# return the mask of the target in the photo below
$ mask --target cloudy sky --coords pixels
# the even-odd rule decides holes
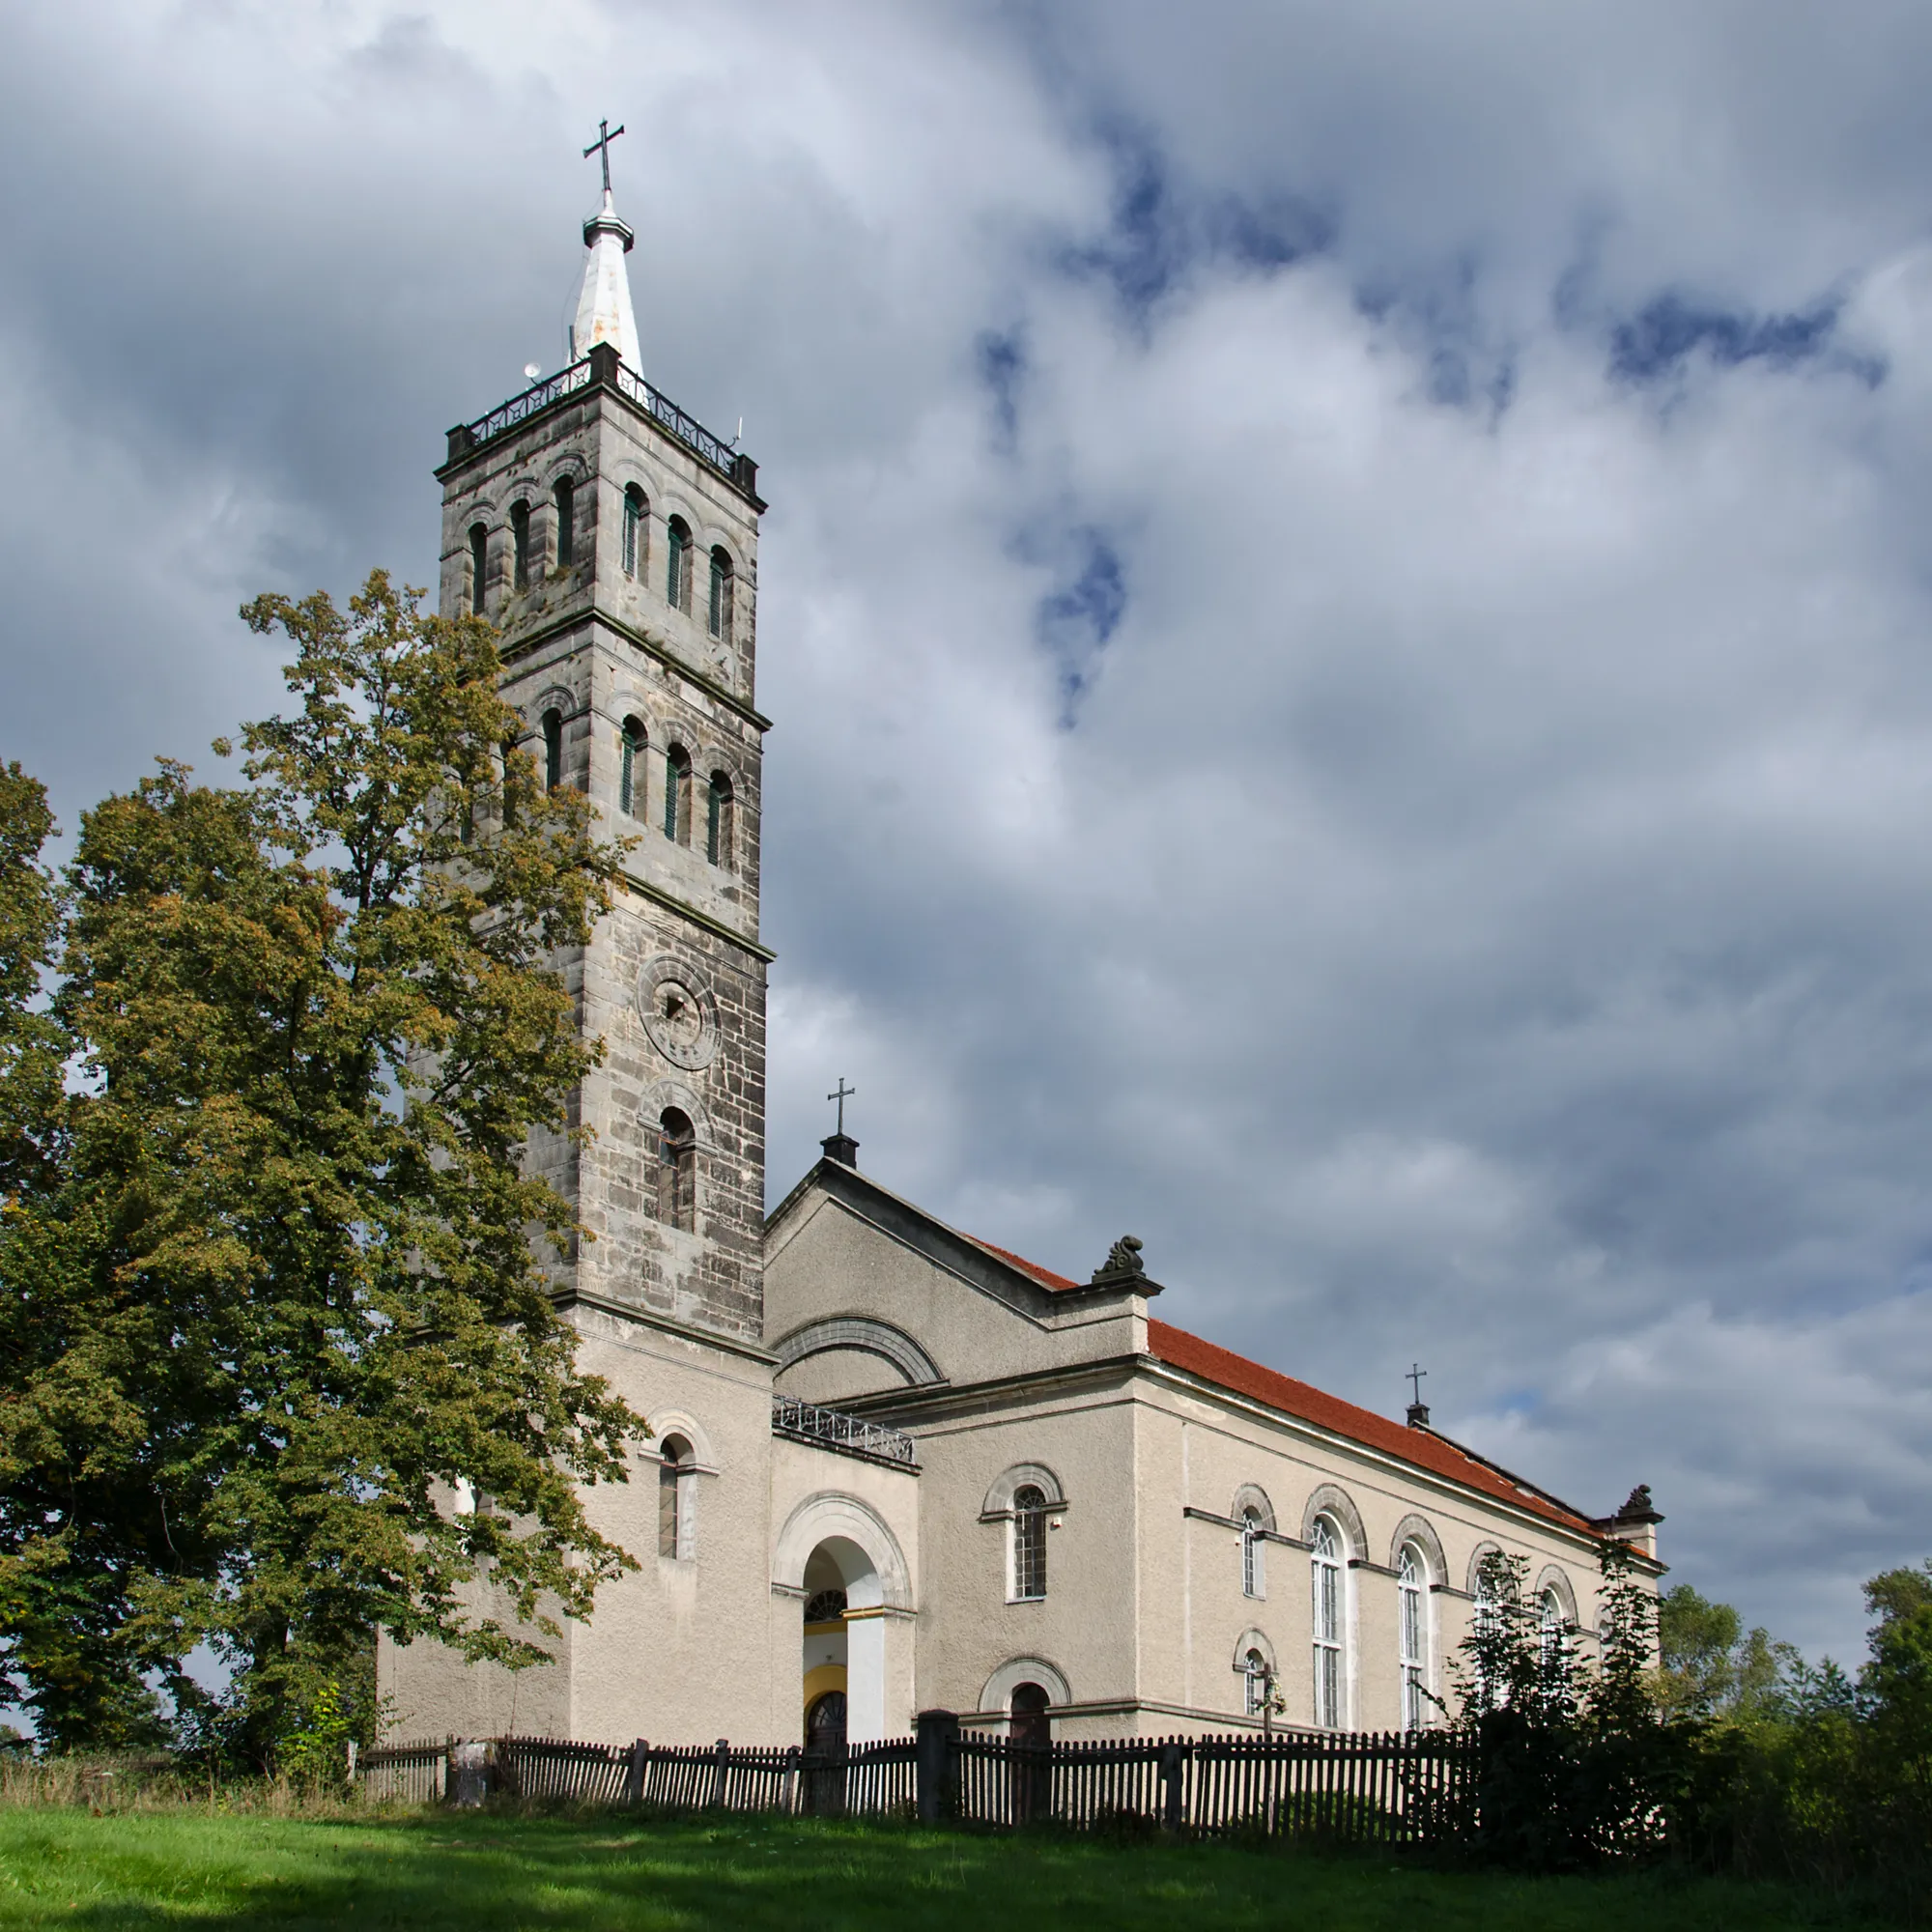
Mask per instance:
[[[1595,1512],[1652,1482],[1676,1573],[1815,1651],[1861,1649],[1861,1577],[1932,1549],[1932,11],[1889,0],[1571,0],[981,4],[298,0],[0,1],[0,359],[2,754],[45,777],[63,816],[276,701],[275,659],[232,614],[258,588],[349,587],[373,562],[432,582],[442,433],[560,361],[595,171],[577,156],[602,115],[628,126],[613,153],[647,375],[761,460],[760,703],[774,717],[765,790],[774,1199],[808,1166],[842,1073],[867,1168],[954,1222],[1072,1274],[1138,1232],[1170,1319],[1391,1413],[1418,1358],[1439,1424]]]

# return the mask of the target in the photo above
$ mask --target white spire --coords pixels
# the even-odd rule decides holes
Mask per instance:
[[[600,212],[584,222],[583,239],[588,251],[573,332],[573,357],[582,359],[598,341],[613,344],[622,361],[636,374],[641,374],[641,361],[624,255],[634,246],[634,232],[614,212],[611,192],[607,185]]]

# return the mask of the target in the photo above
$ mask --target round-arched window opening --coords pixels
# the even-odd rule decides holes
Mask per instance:
[[[830,1690],[815,1698],[808,1711],[806,1720],[806,1741],[809,1747],[825,1749],[842,1747],[846,1742],[847,1713],[846,1692]]]

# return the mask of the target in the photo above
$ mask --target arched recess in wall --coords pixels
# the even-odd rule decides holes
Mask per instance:
[[[1009,1515],[1012,1511],[1014,1493],[1019,1489],[1031,1486],[1041,1491],[1048,1511],[1064,1508],[1066,1504],[1065,1492],[1057,1476],[1044,1465],[1028,1463],[1012,1465],[1000,1475],[986,1492],[981,1513],[982,1519]]]
[[[864,1352],[883,1359],[900,1375],[908,1387],[940,1383],[947,1379],[921,1345],[904,1331],[869,1317],[838,1316],[803,1324],[773,1344],[780,1375],[810,1356],[836,1350]]]
[[[838,1492],[817,1492],[798,1502],[777,1538],[773,1571],[773,1587],[804,1598],[806,1565],[820,1544],[845,1542],[855,1546],[868,1561],[874,1574],[860,1589],[853,1590],[850,1608],[873,1607],[864,1596],[892,1608],[914,1610],[909,1570],[896,1538],[881,1517],[864,1500]]]
[[[1501,1546],[1492,1539],[1479,1540],[1468,1560],[1465,1588],[1472,1597],[1477,1596],[1482,1563],[1487,1556],[1500,1550]]]
[[[1367,1537],[1359,1511],[1346,1492],[1336,1485],[1324,1483],[1316,1489],[1307,1501],[1302,1521],[1301,1537],[1304,1542],[1313,1541],[1317,1518],[1325,1516],[1337,1526],[1347,1546],[1343,1555],[1348,1559],[1358,1559],[1367,1556]]]
[[[647,1131],[653,1131],[666,1109],[675,1109],[686,1115],[692,1122],[697,1147],[704,1151],[715,1151],[716,1140],[713,1125],[696,1093],[682,1081],[667,1078],[654,1083],[639,1096],[639,1118]]]
[[[978,1708],[982,1713],[1005,1713],[1009,1710],[1013,1692],[1021,1684],[1034,1683],[1046,1690],[1053,1706],[1064,1706],[1073,1701],[1067,1679],[1056,1665],[1037,1656],[1020,1656],[1002,1663],[987,1679],[980,1694]]]
[[[1427,1520],[1411,1513],[1401,1520],[1392,1538],[1387,1562],[1389,1569],[1400,1568],[1401,1552],[1405,1546],[1413,1546],[1423,1557],[1429,1583],[1437,1585],[1448,1584],[1449,1577],[1446,1556],[1437,1534]]]
[[[643,1452],[652,1462],[660,1459],[655,1445],[676,1437],[682,1438],[691,1445],[696,1472],[711,1476],[720,1472],[711,1438],[702,1424],[687,1410],[653,1407],[649,1418],[654,1432],[652,1445]]]
[[[1547,1564],[1536,1577],[1534,1599],[1539,1605],[1547,1593],[1553,1593],[1561,1606],[1565,1622],[1574,1629],[1579,1624],[1576,1593],[1569,1577],[1561,1568],[1553,1564]]]
[[[1267,1635],[1257,1627],[1249,1625],[1236,1641],[1231,1660],[1231,1667],[1237,1674],[1246,1675],[1248,1653],[1259,1650],[1271,1672],[1277,1669],[1275,1649]]]
[[[1277,1521],[1271,1502],[1264,1490],[1253,1484],[1243,1484],[1236,1490],[1228,1515],[1238,1524],[1251,1509],[1258,1517],[1264,1529],[1272,1532],[1277,1531]]]

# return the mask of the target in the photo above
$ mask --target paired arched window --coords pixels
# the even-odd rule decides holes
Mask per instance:
[[[675,1107],[665,1109],[659,1120],[658,1219],[667,1225],[685,1232],[696,1232],[696,1135],[689,1116]]]
[[[1241,1520],[1241,1577],[1243,1594],[1250,1598],[1264,1598],[1265,1594],[1265,1525],[1260,1509],[1250,1504],[1243,1512]]]
[[[1344,1654],[1345,1605],[1342,1545],[1334,1524],[1324,1516],[1316,1519],[1311,1544],[1311,1570],[1314,1692],[1314,1721],[1318,1728],[1341,1729],[1344,1719]]]
[[[482,522],[471,526],[469,531],[469,606],[470,614],[480,617],[486,614],[487,584],[488,532]]]
[[[1427,1662],[1427,1624],[1426,1569],[1413,1545],[1404,1545],[1398,1564],[1398,1625],[1402,1719],[1404,1730],[1421,1729],[1425,1722]]]
[[[681,517],[673,516],[668,520],[667,601],[675,609],[688,611],[691,592],[690,568],[691,533],[688,526]]]
[[[1259,1648],[1250,1648],[1242,1659],[1245,1714],[1250,1717],[1264,1717],[1268,1712],[1272,1674],[1264,1655]]]
[[[659,1492],[659,1555],[669,1558],[688,1557],[692,1554],[692,1488],[695,1478],[695,1457],[691,1444],[679,1435],[667,1436],[660,1447]]]
[[[691,763],[689,755],[681,746],[673,745],[667,750],[666,792],[663,826],[666,837],[678,843],[688,845],[691,838]]]
[[[621,556],[623,573],[627,578],[638,579],[643,566],[646,500],[642,490],[635,483],[627,486],[624,492]]]
[[[634,716],[625,718],[620,732],[619,810],[627,815],[640,816],[642,803],[643,755],[647,743],[645,726]]]
[[[733,791],[728,776],[722,771],[713,771],[708,783],[706,852],[710,864],[727,869],[731,869],[734,841]]]
[[[555,561],[559,569],[572,566],[575,556],[575,496],[573,479],[560,476],[554,483],[553,492],[555,522]]]
[[[1037,1485],[1028,1484],[1017,1487],[1012,1495],[1010,1533],[1011,1594],[1014,1601],[1038,1601],[1046,1596],[1047,1578],[1046,1546],[1048,1506],[1046,1495]]]
[[[710,554],[710,572],[707,631],[713,639],[725,639],[730,637],[732,620],[733,568],[728,553],[722,546],[713,548]]]
[[[510,516],[513,555],[513,588],[521,592],[528,587],[530,559],[530,510],[527,502],[520,499],[511,506]]]
[[[546,791],[554,791],[562,781],[562,718],[560,712],[553,708],[543,713],[542,725],[544,749],[544,780]]]

